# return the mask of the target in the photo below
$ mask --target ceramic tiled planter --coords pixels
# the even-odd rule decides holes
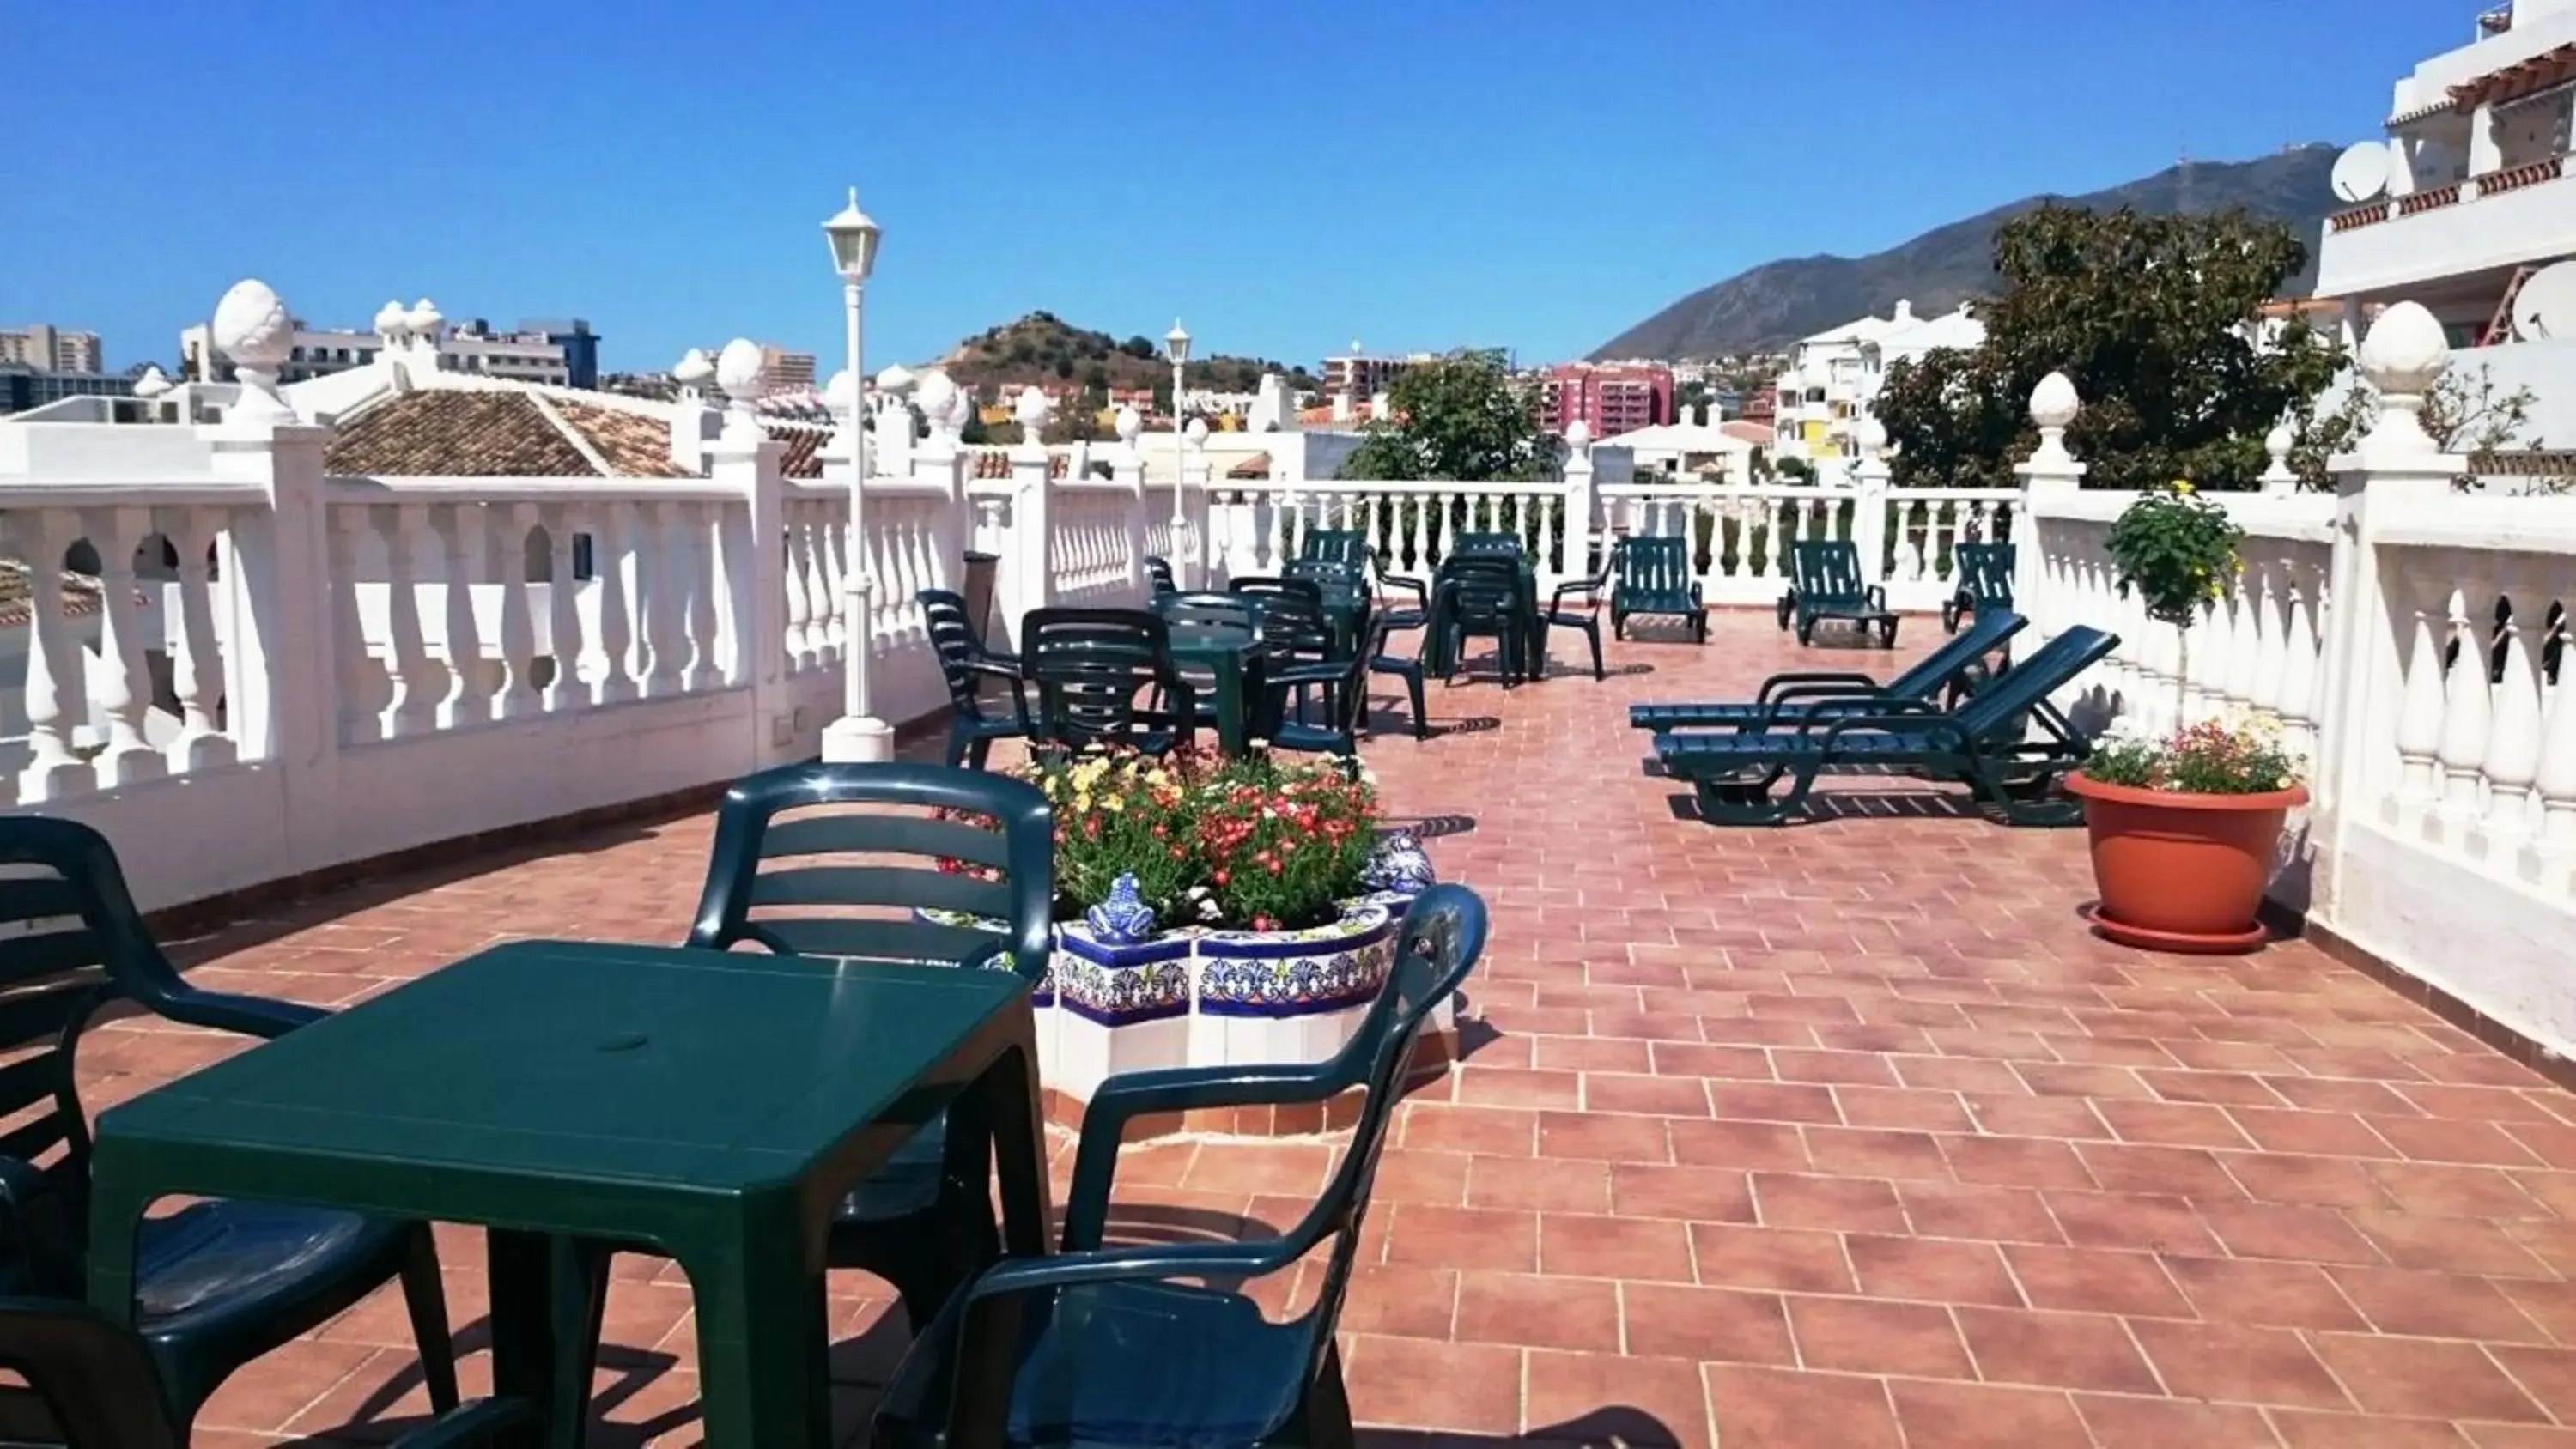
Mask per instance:
[[[1069,1126],[1102,1080],[1117,1073],[1168,1068],[1322,1061],[1346,1044],[1387,978],[1409,893],[1385,890],[1347,902],[1339,923],[1292,932],[1220,931],[1188,927],[1130,945],[1107,941],[1084,921],[1060,923],[1050,970],[1034,995],[1042,1083]],[[1445,1002],[1430,1030],[1454,1037],[1454,1020]]]

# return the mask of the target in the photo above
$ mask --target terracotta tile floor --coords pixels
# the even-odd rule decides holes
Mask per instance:
[[[2005,830],[1917,790],[1835,795],[1820,822],[1774,831],[1717,830],[1692,821],[1675,788],[1644,774],[1630,700],[1743,697],[1772,669],[1897,665],[1888,654],[1799,649],[1754,616],[1729,617],[1711,641],[1611,644],[1612,679],[1430,688],[1437,738],[1382,737],[1367,748],[1396,812],[1425,826],[1443,875],[1477,886],[1494,912],[1469,1061],[1402,1109],[1344,1320],[1353,1404],[1380,1444],[1454,1436],[1709,1446],[2537,1445],[2575,1441],[2576,1101],[2304,944],[2217,962],[2140,955],[2092,939],[2074,915],[2089,881],[2080,834]],[[710,836],[703,816],[479,860],[471,868],[380,881],[228,930],[188,951],[206,984],[341,1005],[511,934],[676,940]],[[207,1410],[200,1445],[383,1438],[421,1407],[401,1314],[381,1299],[243,1373]],[[1330,1165],[1330,1142],[1183,1141],[1133,1149],[1120,1184],[1137,1224],[1284,1223]],[[696,1442],[689,1297],[680,1279],[642,1264],[613,1293],[602,1391],[608,1442]],[[838,1421],[853,1438],[905,1335],[875,1281],[847,1274],[838,1293]],[[229,1049],[194,1035],[118,1022],[84,1056],[94,1103],[142,1089]],[[448,1234],[449,1295],[477,1385],[483,1378],[479,1237]]]

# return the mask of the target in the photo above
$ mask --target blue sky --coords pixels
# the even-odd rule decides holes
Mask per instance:
[[[744,334],[840,357],[839,298],[819,228],[852,182],[887,234],[869,305],[870,367],[933,355],[962,335],[1037,307],[1122,335],[1161,332],[1178,312],[1207,349],[1309,361],[1356,338],[1378,351],[1502,344],[1531,359],[1578,354],[1688,290],[1778,255],[1867,252],[2032,191],[2085,192],[2195,156],[2239,160],[2291,142],[2373,136],[2401,71],[2470,35],[2471,0],[1810,0],[1754,5],[1735,0],[1412,0],[1294,5],[1223,0],[982,0],[982,4],[473,0],[402,6],[297,0],[12,6],[0,66],[18,124],[0,164],[0,325],[43,320],[105,332],[111,368],[175,355],[175,335],[239,276],[259,275],[316,325],[362,325],[388,296],[432,296],[449,317],[587,316],[613,368],[664,368],[685,348]]]

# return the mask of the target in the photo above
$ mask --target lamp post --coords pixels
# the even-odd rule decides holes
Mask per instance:
[[[845,656],[845,713],[824,730],[821,753],[827,762],[882,762],[892,759],[893,730],[873,715],[870,682],[873,579],[863,513],[868,451],[863,409],[855,397],[846,423],[851,435],[847,464],[850,474],[847,592],[849,623]],[[836,270],[843,282],[847,371],[852,392],[860,392],[865,377],[862,328],[865,284],[872,270],[881,230],[857,205],[853,187],[845,208],[823,224]]]
[[[1176,570],[1186,577],[1191,554],[1188,525],[1184,511],[1183,486],[1186,469],[1181,405],[1184,371],[1192,340],[1177,317],[1174,326],[1165,336],[1166,353],[1172,367],[1172,396],[1175,461],[1170,529],[1172,545],[1179,558],[1175,560]]]

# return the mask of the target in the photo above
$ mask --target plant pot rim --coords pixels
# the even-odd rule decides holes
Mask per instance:
[[[2084,798],[2127,805],[2201,811],[2260,811],[2293,808],[2307,804],[2309,796],[2303,783],[2281,790],[2246,794],[2187,792],[2125,786],[2096,780],[2079,769],[2068,773],[2063,782],[2068,793]]]

